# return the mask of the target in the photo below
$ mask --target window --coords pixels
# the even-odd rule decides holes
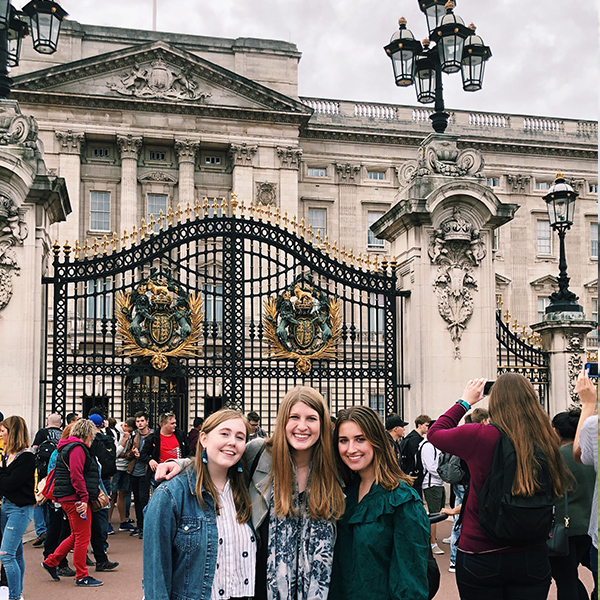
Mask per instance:
[[[105,147],[101,148],[92,148],[92,157],[95,158],[109,158],[109,149]]]
[[[535,189],[538,190],[549,190],[551,185],[550,182],[538,181],[536,181],[535,185]]]
[[[102,318],[112,319],[112,293],[108,293],[111,289],[111,282],[100,279],[96,280],[88,280],[87,285],[87,319]]]
[[[549,221],[545,220],[537,220],[537,255],[552,255],[552,243],[551,230]]]
[[[368,213],[367,249],[373,250],[384,249],[384,240],[377,238],[371,230],[371,226],[386,213],[382,212],[370,211]]]
[[[326,177],[327,173],[325,168],[313,168],[309,167],[308,170],[307,175],[310,177]]]
[[[499,228],[497,228],[493,230],[492,249],[494,250],[498,250],[499,248]]]
[[[147,216],[148,222],[151,218],[152,215],[157,222],[160,214],[161,209],[164,216],[167,212],[168,197],[165,195],[148,194],[148,205]],[[159,231],[159,225],[158,221],[154,226],[154,231],[157,232]]]
[[[207,284],[203,286],[204,304],[204,317],[206,322],[211,323],[222,323],[223,319],[223,296],[222,285],[215,285]]]
[[[596,325],[594,329],[589,333],[587,337],[588,341],[588,346],[592,346],[597,348],[598,342],[598,298],[592,298],[591,303],[592,306],[591,311],[591,319]]]
[[[590,223],[590,256],[598,258],[598,223]]]
[[[205,156],[204,163],[206,165],[216,166],[220,166],[222,164],[221,161],[221,156],[216,156],[210,155],[212,156]]]
[[[308,208],[308,224],[310,228],[315,236],[319,235],[321,239],[324,239],[326,234],[326,209]]]
[[[110,193],[106,192],[92,191],[90,194],[90,230],[95,231],[111,231],[110,220]]]
[[[158,151],[152,150],[150,151],[149,152],[149,159],[153,161],[165,161],[166,159],[166,153],[163,151]]]
[[[373,334],[384,334],[385,326],[384,296],[372,293],[370,295],[369,320],[368,324],[370,337],[371,338]]]
[[[539,322],[543,321],[546,307],[550,304],[550,299],[547,297],[538,297],[537,301],[538,305],[538,322]]]
[[[491,178],[487,178],[487,182],[488,186],[493,187],[498,187],[499,185],[499,178],[495,177],[489,177]]]
[[[369,407],[376,411],[383,418],[385,415],[385,398],[383,394],[374,393],[370,393],[369,398]]]
[[[594,184],[589,184],[589,193],[596,194],[598,193],[598,184],[596,183],[592,183]]]
[[[368,171],[367,174],[369,180],[378,180],[380,181],[385,180],[385,174],[384,172],[374,171]]]

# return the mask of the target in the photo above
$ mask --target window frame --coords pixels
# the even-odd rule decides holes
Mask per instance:
[[[386,211],[376,210],[367,210],[367,251],[380,251],[385,250],[385,240],[378,238],[376,238],[374,233],[370,229],[371,225],[384,215]],[[380,215],[372,221],[370,216],[375,214]]]
[[[323,178],[327,178],[328,174],[327,171],[327,167],[321,167],[307,166],[307,172],[306,176],[312,178],[317,178],[321,179]],[[318,170],[318,174],[314,173]]]
[[[307,214],[306,218],[308,227],[312,232],[315,237],[319,236],[321,240],[324,240],[327,233],[327,226],[328,216],[326,207],[310,206],[307,209]],[[318,211],[324,215],[324,225],[322,226],[318,225],[316,226],[312,224],[311,217],[311,212],[315,212],[313,211]]]
[[[553,240],[552,232],[552,228],[548,219],[542,219],[538,218],[536,221],[536,254],[539,256],[553,256],[554,245]],[[541,222],[547,224],[549,234],[547,238],[540,238],[540,226]],[[549,249],[547,253],[544,248],[540,248],[540,243],[547,240],[548,241]]]
[[[111,192],[106,190],[89,190],[89,231],[108,232],[112,232],[111,221],[112,214],[111,213]],[[103,211],[99,210],[94,210],[94,194],[108,196],[108,210]],[[99,214],[107,215],[107,228],[95,226],[98,223],[94,223],[94,216]]]

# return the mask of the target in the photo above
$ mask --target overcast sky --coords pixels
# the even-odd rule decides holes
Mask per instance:
[[[398,17],[404,16],[417,40],[427,36],[425,16],[419,11],[417,0],[259,0],[202,2],[198,0],[157,0],[157,30],[230,38],[251,37],[292,41],[302,54],[299,72],[299,91],[301,96],[414,105],[416,101],[414,88],[397,88],[393,81],[391,62],[382,49],[396,29]],[[468,25],[474,21],[478,33],[492,50],[493,56],[487,63],[483,89],[474,93],[462,91],[460,74],[444,75],[444,89],[447,108],[596,120],[598,116],[598,0],[458,0],[455,12]],[[144,29],[152,29],[152,0],[58,0],[72,20],[88,24]]]

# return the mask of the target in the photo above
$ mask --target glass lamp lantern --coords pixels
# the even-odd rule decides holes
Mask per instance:
[[[34,50],[43,54],[51,54],[55,52],[57,48],[58,39],[62,20],[67,16],[67,12],[58,4],[52,0],[31,0],[22,10],[30,19],[30,25]]]
[[[7,63],[9,67],[18,67],[21,48],[22,39],[28,35],[29,29],[27,23],[18,18],[18,11],[12,7],[11,13],[11,17],[7,33]]]
[[[562,173],[558,173],[554,183],[550,188],[548,192],[543,198],[547,205],[550,226],[555,229],[569,229],[574,221],[574,216],[575,202],[578,195],[568,183],[567,185]]]
[[[383,48],[390,58],[392,63],[396,85],[404,87],[414,84],[414,67],[415,55],[421,52],[421,43],[414,39],[412,32],[406,28],[406,19],[402,18],[399,21],[399,30],[393,34],[389,44]]]
[[[436,43],[439,50],[440,63],[442,71],[449,74],[461,71],[464,42],[471,32],[469,28],[465,26],[463,20],[458,16],[453,14],[454,3],[450,0],[446,4],[446,14],[441,20],[440,24],[430,36],[430,39]]]
[[[491,51],[489,47],[485,46],[481,37],[475,34],[475,27],[473,23],[469,27],[473,33],[465,39],[464,43],[461,70],[464,91],[477,91],[482,88],[485,64],[491,56]]]
[[[431,51],[429,48],[429,40],[425,39],[423,43],[424,52],[415,58],[415,78],[417,90],[417,101],[424,104],[435,102],[436,84],[436,74],[434,61],[431,56]]]
[[[419,0],[419,6],[421,11],[425,14],[427,22],[428,30],[431,34],[440,24],[441,20],[446,13],[445,4],[445,0]]]

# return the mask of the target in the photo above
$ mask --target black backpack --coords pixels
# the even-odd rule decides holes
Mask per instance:
[[[468,470],[462,460],[457,456],[443,452],[439,457],[437,471],[440,478],[445,482],[453,485],[464,484],[465,480],[468,480]]]
[[[423,482],[425,476],[425,472],[422,461],[421,452],[421,447],[424,440],[419,439],[419,442],[413,455],[411,452],[410,447],[412,445],[411,438],[407,436],[402,442],[400,450],[401,454],[400,460],[401,468],[405,473],[416,478],[412,486],[416,488],[420,488]]]
[[[545,542],[548,538],[552,525],[554,509],[554,501],[553,486],[547,461],[540,448],[535,445],[534,454],[539,464],[536,475],[540,488],[532,497],[514,496],[511,491],[516,469],[516,454],[514,446],[506,434],[497,426],[501,435],[497,442],[489,475],[480,491],[471,483],[479,499],[479,523],[486,536],[498,543],[510,546],[526,546]]]
[[[98,432],[95,437],[90,447],[91,454],[97,458],[102,468],[102,479],[107,479],[116,473],[116,448],[112,437]]]
[[[52,454],[57,448],[57,441],[53,439],[45,439],[37,448],[35,458],[35,463],[39,479],[46,477],[48,470],[48,465]]]

